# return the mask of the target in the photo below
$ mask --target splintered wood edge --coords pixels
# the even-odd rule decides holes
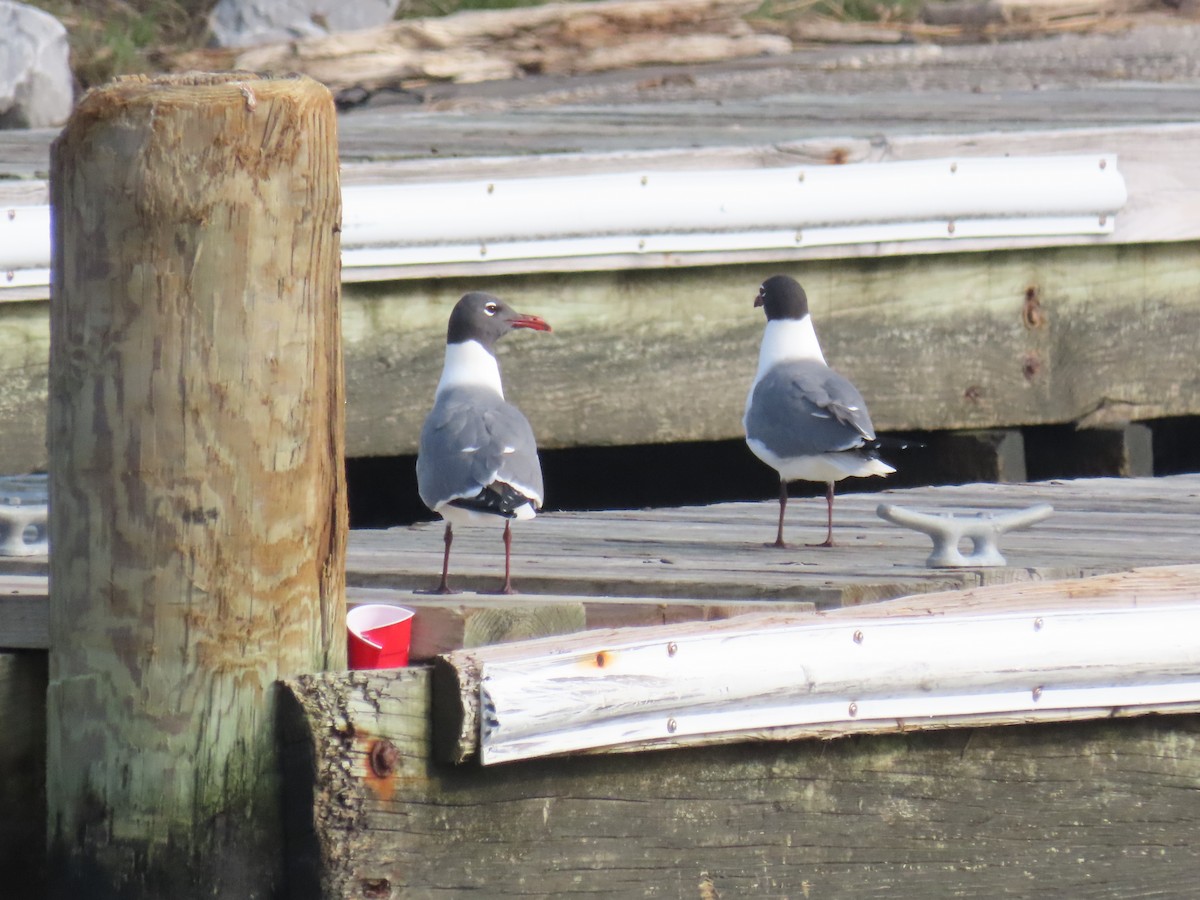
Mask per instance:
[[[434,759],[456,765],[466,762],[478,751],[479,727],[479,714],[481,666],[469,650],[453,654],[440,655],[432,663],[432,746]]]

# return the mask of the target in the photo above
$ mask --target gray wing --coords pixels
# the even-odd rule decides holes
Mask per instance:
[[[422,500],[431,509],[450,500],[473,497],[496,480],[511,486],[540,506],[543,495],[543,485],[535,438],[530,424],[521,412],[490,391],[468,388],[456,388],[445,392],[436,401],[422,428],[417,465],[418,490]]]
[[[875,433],[863,397],[850,381],[821,363],[810,361],[791,361],[774,366],[754,388],[746,418],[747,437],[761,442],[774,453],[785,458],[856,449],[875,439]]]

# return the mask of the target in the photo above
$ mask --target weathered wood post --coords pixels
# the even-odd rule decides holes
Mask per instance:
[[[54,219],[49,420],[51,640],[48,704],[48,821],[52,895],[75,897],[266,897],[283,891],[279,789],[274,746],[275,679],[345,665],[343,397],[340,337],[340,200],[334,107],[328,90],[312,80],[196,74],[162,79],[124,78],[86,95],[53,147],[51,184]]]

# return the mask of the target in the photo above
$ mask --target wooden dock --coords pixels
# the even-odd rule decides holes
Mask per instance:
[[[1191,336],[1200,326],[1200,288],[1194,275],[1200,231],[1192,211],[1200,204],[1200,94],[1192,60],[1200,26],[1174,21],[1125,33],[967,47],[808,47],[788,55],[726,63],[465,85],[418,85],[388,106],[386,96],[338,117],[342,183],[347,192],[421,185],[501,184],[510,179],[626,174],[653,185],[659,173],[693,172],[700,187],[717,172],[758,172],[796,167],[852,173],[855,165],[1100,154],[1112,158],[1129,194],[1106,234],[970,237],[947,227],[938,238],[805,246],[802,234],[790,248],[655,252],[636,249],[563,259],[491,259],[485,245],[467,261],[346,267],[343,303],[349,457],[411,454],[438,376],[447,310],[465,289],[486,288],[546,317],[556,330],[543,341],[512,340],[501,349],[509,394],[525,409],[545,448],[735,439],[762,323],[749,304],[762,277],[784,268],[805,283],[827,357],[863,389],[879,429],[947,431],[1067,423],[1093,428],[1200,414],[1200,389],[1191,375]],[[8,373],[0,398],[0,472],[21,473],[45,467],[47,288],[10,288],[0,276],[0,338]],[[0,208],[46,204],[49,132],[0,132]],[[646,415],[647,396],[659,398],[656,414]]]
[[[136,429],[95,429],[101,466],[57,464],[57,476],[119,522],[94,543],[61,503],[52,512],[76,551],[56,557],[55,638],[51,648],[45,559],[0,566],[0,720],[18,722],[0,742],[0,806],[28,811],[0,833],[0,881],[14,889],[46,882],[46,821],[115,857],[113,873],[148,860],[169,878],[282,884],[296,897],[519,896],[903,896],[1027,894],[1191,896],[1200,855],[1189,836],[1200,826],[1192,627],[1169,630],[1175,660],[1159,671],[1159,635],[1137,632],[1137,685],[1179,690],[1131,699],[1128,691],[1039,717],[1043,684],[1015,681],[1020,703],[978,718],[883,712],[827,685],[842,721],[757,720],[713,735],[661,715],[654,736],[570,744],[570,753],[656,747],[655,752],[521,759],[482,744],[525,701],[521,689],[485,693],[487,673],[571,648],[593,688],[625,687],[607,649],[654,639],[660,662],[693,637],[740,633],[748,621],[838,622],[844,646],[871,648],[883,617],[944,621],[1011,604],[1033,635],[1058,607],[1181,608],[1189,624],[1197,597],[1200,476],[1025,483],[1020,428],[1060,424],[1115,453],[1113,472],[1147,471],[1149,421],[1200,414],[1193,344],[1200,322],[1197,267],[1200,131],[1199,25],[1177,22],[1123,34],[979,47],[806,48],[769,60],[469,86],[416,85],[393,106],[380,97],[338,119],[344,197],[415,186],[501,188],[535,177],[632,177],[645,186],[693,172],[698,190],[724,174],[769,172],[809,186],[836,172],[850,200],[869,200],[852,176],[879,164],[896,177],[930,163],[947,179],[979,160],[1072,160],[1128,194],[1069,226],[1017,228],[1006,218],[935,216],[913,235],[831,243],[811,236],[829,223],[787,229],[785,247],[639,245],[579,255],[507,256],[471,235],[466,258],[359,262],[342,267],[347,454],[355,458],[411,453],[440,367],[446,310],[465,288],[489,288],[552,320],[554,337],[504,348],[509,393],[528,413],[546,449],[736,439],[761,323],[749,302],[763,275],[783,268],[804,280],[829,359],[862,387],[881,430],[926,430],[948,460],[969,448],[1012,481],[838,496],[834,550],[802,547],[823,533],[820,499],[789,504],[790,551],[771,550],[775,502],[545,515],[516,532],[516,599],[485,593],[500,580],[499,530],[461,530],[451,565],[463,595],[432,597],[442,549],[440,524],[351,533],[346,564],[349,600],[398,602],[415,608],[413,667],[387,672],[321,671],[282,652],[340,649],[342,549],[342,493],[314,475],[321,526],[285,514],[303,567],[336,549],[313,591],[291,578],[231,578],[279,561],[269,535],[214,519],[261,497],[198,466],[179,477],[167,442],[153,474],[131,480],[160,518],[133,516],[153,540],[122,519],[131,496],[118,446]],[[46,466],[48,294],[38,249],[0,271],[0,343],[9,376],[0,390],[0,471],[25,472]],[[156,819],[169,788],[194,785],[182,772],[211,750],[254,744],[273,762],[277,738],[289,834],[278,854],[238,839],[240,825],[275,829],[280,819],[178,800],[229,852],[186,852]],[[925,512],[994,513],[1050,502],[1054,516],[1001,540],[1006,566],[928,569],[929,540],[878,518],[883,502]],[[0,227],[17,236],[45,211],[50,132],[0,134]],[[85,353],[97,395],[120,387],[89,350],[111,341],[137,353],[151,346],[95,316]],[[93,761],[115,788],[149,786],[147,807],[124,819],[95,801]],[[243,779],[268,811],[279,794],[267,766],[214,763],[209,770]],[[95,752],[97,734],[150,712],[168,724]],[[236,695],[248,716],[281,698],[276,713],[241,731],[224,700]],[[81,577],[71,598],[62,574],[94,552],[104,581]],[[123,627],[83,627],[68,603],[125,620]],[[743,642],[740,684],[773,662]],[[702,709],[742,706],[716,676]],[[161,483],[197,491],[180,509],[158,501]],[[304,493],[272,469],[274,496],[303,505]],[[315,633],[298,641],[280,622],[303,611]],[[244,89],[230,94],[240,116],[268,107]],[[341,444],[317,438],[296,445],[327,452],[340,473]],[[61,415],[91,392],[63,390],[49,399]],[[606,704],[560,705],[559,725]],[[385,218],[422,220],[420,206],[397,204]],[[156,676],[156,662],[169,662],[188,690]],[[69,793],[77,823],[54,818]],[[168,568],[184,596],[157,589]],[[83,682],[103,690],[109,705],[90,700]],[[255,372],[276,356],[247,353]],[[817,684],[785,677],[793,695]],[[540,735],[545,754],[568,746]],[[178,564],[204,558],[200,577]],[[911,671],[920,699],[934,692]],[[181,717],[174,697],[196,700]]]
[[[808,548],[803,542],[821,538],[825,505],[820,498],[791,500],[786,533],[794,547],[782,551],[765,545],[773,538],[777,505],[774,501],[632,511],[562,512],[542,515],[516,528],[513,551],[514,579],[521,594],[511,598],[490,594],[502,577],[503,551],[498,528],[459,528],[451,561],[452,584],[464,592],[446,598],[425,592],[435,587],[441,564],[443,525],[433,522],[383,530],[353,530],[349,539],[347,574],[349,602],[390,602],[416,608],[413,658],[420,661],[465,646],[593,628],[705,620],[758,611],[826,610],[921,594],[1006,583],[1076,578],[1137,568],[1200,563],[1194,536],[1200,533],[1200,474],[1153,478],[1104,478],[1022,484],[977,484],[844,494],[836,499],[834,548]],[[997,513],[1050,502],[1055,514],[1027,530],[1008,533],[1000,543],[1008,565],[992,568],[933,569],[924,565],[932,547],[928,537],[881,520],[875,511],[882,502],[922,511],[966,515]],[[44,560],[9,560],[0,605],[0,632],[9,647],[46,648]]]
[[[290,682],[285,739],[293,855],[298,896],[403,897],[486,889],[494,896],[516,895],[529,872],[539,871],[541,895],[569,896],[574,889],[624,894],[650,889],[666,896],[797,895],[804,887],[854,895],[887,887],[895,896],[926,897],[952,883],[967,892],[1023,891],[1029,879],[1093,897],[1153,883],[1171,895],[1200,861],[1186,836],[1200,821],[1195,794],[1195,714],[1118,721],[1065,721],[995,727],[963,719],[953,731],[863,735],[839,742],[790,741],[662,750],[613,758],[530,760],[481,771],[475,763],[446,768],[457,729],[438,722],[431,701],[433,668],[418,666],[395,673],[313,673]],[[660,632],[655,626],[726,619],[750,613],[826,617],[951,615],[997,607],[1023,610],[1195,601],[1195,534],[1200,533],[1200,475],[908,489],[839,496],[833,550],[799,546],[822,530],[823,502],[815,498],[789,503],[788,535],[799,545],[783,552],[769,547],[777,507],[772,501],[657,510],[546,514],[517,531],[514,564],[522,595],[510,598],[483,593],[499,580],[502,556],[498,530],[461,528],[453,559],[461,594],[443,598],[420,592],[435,585],[442,547],[439,523],[351,533],[348,563],[349,600],[402,603],[415,609],[413,659],[547,635],[568,635],[589,629]],[[996,568],[928,569],[929,539],[880,520],[874,511],[883,501],[918,510],[969,514],[1053,503],[1052,517],[1001,539],[1008,565]],[[0,644],[31,649],[0,654],[0,675],[24,721],[34,721],[45,680],[47,594],[37,560],[10,567],[0,604]],[[42,732],[15,732],[5,747],[11,774],[38,770]],[[0,783],[6,799],[37,810],[39,780],[26,775]],[[10,835],[18,854],[37,853],[41,826]],[[1072,865],[1034,849],[1039,845],[1071,855]],[[853,724],[822,729],[825,737],[854,731]]]

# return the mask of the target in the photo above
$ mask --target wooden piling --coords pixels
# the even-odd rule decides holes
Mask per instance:
[[[340,341],[340,200],[334,104],[326,88],[306,78],[263,80],[244,74],[122,79],[86,95],[52,149],[54,261],[52,284],[49,438],[51,467],[51,642],[48,699],[48,827],[52,896],[189,897],[264,897],[284,894],[279,791],[274,742],[276,679],[345,665],[343,395]]]

